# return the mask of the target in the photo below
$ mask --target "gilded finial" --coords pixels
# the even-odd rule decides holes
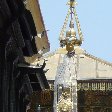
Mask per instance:
[[[65,20],[63,27],[60,34],[60,45],[63,46],[61,47],[66,46],[66,50],[69,52],[75,51],[74,50],[74,46],[81,46],[83,39],[82,31],[81,30],[80,26],[80,22],[79,22],[75,7],[77,4],[76,0],[71,0],[66,4],[70,6]],[[70,17],[70,19],[69,30],[65,31],[66,27],[67,27],[67,23],[69,19],[69,15]],[[76,23],[77,28],[77,32],[75,31],[74,26],[74,18]],[[77,34],[78,32],[79,39],[77,38]]]

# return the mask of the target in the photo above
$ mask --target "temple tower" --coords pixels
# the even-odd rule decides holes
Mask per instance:
[[[77,15],[75,7],[77,3],[76,2],[75,0],[70,0],[68,3],[69,7],[68,12],[61,31],[59,39],[60,41],[60,45],[62,48],[65,47],[67,52],[62,58],[63,58],[63,62],[59,62],[57,70],[57,73],[55,78],[54,89],[54,111],[57,112],[63,112],[61,111],[68,112],[77,112],[77,77],[78,67],[78,63],[79,53],[78,55],[75,51],[77,47],[81,46],[83,38],[83,36],[81,30],[79,21]],[[69,27],[67,31],[67,24],[69,20]],[[76,26],[77,32],[76,31],[74,27]],[[76,24],[73,23],[76,22]],[[76,37],[79,36],[79,38]],[[76,57],[78,58],[73,58]],[[78,32],[78,36],[77,34]]]
[[[47,60],[45,69],[47,69],[46,76],[49,82],[49,84],[51,88],[54,92],[54,112],[106,112],[111,112],[112,110],[112,63],[108,62],[104,60],[94,56],[88,53],[80,47],[83,41],[83,36],[81,30],[80,25],[77,14],[75,8],[77,4],[75,0],[71,0],[68,2],[69,8],[69,9],[62,28],[59,38],[60,44],[60,48],[58,49],[54,52],[43,55],[43,58]]]

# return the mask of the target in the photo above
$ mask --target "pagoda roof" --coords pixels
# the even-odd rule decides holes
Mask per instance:
[[[42,50],[44,54],[45,53],[50,51],[50,44],[48,38],[47,33],[45,32],[43,37],[42,38],[37,35],[41,34],[43,31],[47,31],[46,30],[43,17],[41,12],[41,8],[39,2],[39,0],[28,0],[26,4],[26,9],[27,7],[28,11],[29,9],[33,17],[37,32],[36,43],[38,50]]]
[[[29,63],[31,63],[35,61],[37,57],[41,57],[42,55],[43,54],[49,52],[50,50],[50,44],[48,38],[47,32],[45,31],[47,31],[45,27],[44,20],[42,15],[41,8],[39,2],[39,0],[27,0],[25,5],[27,10],[29,10],[31,12],[35,25],[37,33],[37,36],[35,38],[36,48],[37,46],[38,52],[43,52],[42,53],[42,54],[40,53],[40,54],[38,53],[34,55],[31,57],[25,57],[25,60]],[[42,35],[41,37],[39,36]]]
[[[78,61],[78,69],[77,78],[78,80],[82,80],[99,79],[112,79],[112,63],[108,62],[104,60],[94,56],[88,53],[84,50],[79,47],[76,47],[75,49],[75,53],[74,57],[76,61],[77,57],[78,56],[79,56]],[[48,80],[55,80],[55,75],[56,77],[57,70],[59,63],[63,63],[63,58],[65,54],[66,56],[67,52],[65,49],[66,48],[60,48],[54,52],[45,54],[45,55],[42,57],[48,61],[46,61],[46,65],[45,69],[50,69],[46,72],[46,76]]]

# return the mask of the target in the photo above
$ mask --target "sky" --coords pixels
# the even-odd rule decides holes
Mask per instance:
[[[112,62],[112,0],[76,0],[78,4],[76,8],[82,31],[82,32],[84,36],[84,41],[82,46],[81,47],[88,53],[105,60],[111,62]],[[59,48],[59,35],[65,19],[69,7],[65,4],[69,1],[67,0],[39,0],[40,4],[41,11],[43,16],[45,26],[49,31],[47,32],[50,45],[51,52],[54,51]]]

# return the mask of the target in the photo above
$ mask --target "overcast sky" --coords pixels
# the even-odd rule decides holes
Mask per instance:
[[[76,9],[77,9],[78,16],[81,26],[82,31],[84,36],[84,44],[83,42],[82,48],[86,50],[89,53],[93,55],[108,61],[112,62],[112,0],[77,0],[78,4]],[[49,31],[48,32],[48,39],[49,37],[51,51],[55,51],[59,46],[59,40],[58,42],[60,32],[65,19],[65,17],[67,13],[68,7],[66,4],[68,0],[39,0],[44,21],[46,29],[51,30]]]

